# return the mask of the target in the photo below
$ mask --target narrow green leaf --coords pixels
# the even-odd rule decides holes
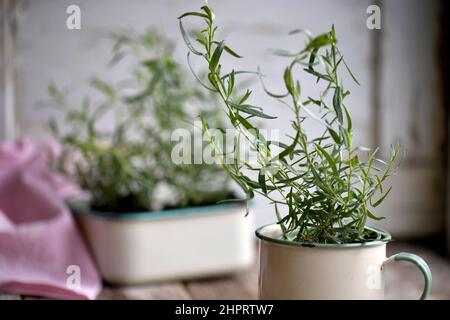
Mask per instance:
[[[184,41],[189,50],[194,54],[200,56],[202,55],[202,53],[195,49],[190,40],[183,26],[182,21],[180,18],[179,23],[179,27]]]
[[[298,55],[300,53],[292,51],[290,51],[285,49],[275,48],[271,48],[273,49],[268,49],[275,55],[285,57],[294,57]]]
[[[209,66],[211,72],[213,72],[215,71],[220,59],[220,58],[225,46],[224,41],[221,41],[217,46],[211,58]]]
[[[301,88],[300,83],[297,79],[296,83],[295,92],[295,96],[297,100],[300,98],[301,94]]]
[[[283,222],[282,219],[280,212],[279,212],[277,204],[275,202],[275,210],[277,218],[277,222],[282,230],[283,238],[286,239],[286,236],[287,232],[286,227],[285,227]]]
[[[313,66],[317,55],[318,49],[317,47],[316,49],[312,50],[310,56],[308,64],[309,64],[308,69],[309,70],[313,72],[314,72],[314,70]]]
[[[232,71],[229,78],[228,79],[228,87],[227,92],[228,98],[232,93],[234,88],[235,76],[234,70],[232,70]]]
[[[205,88],[210,91],[214,92],[218,91],[214,88],[212,88],[203,83],[203,82],[199,77],[194,70],[190,61],[190,52],[188,52],[187,55],[187,60],[189,68],[191,72],[199,83]]]
[[[381,193],[383,193],[383,187],[382,182],[377,174],[376,177],[378,188],[379,188]]]
[[[239,71],[234,71],[235,75],[245,74],[249,74],[258,75],[259,73],[254,71],[250,71],[238,70]],[[229,73],[221,77],[222,80],[224,80],[228,78],[231,74],[232,73]]]
[[[277,94],[273,93],[267,89],[262,78],[263,77],[260,71],[259,67],[258,66],[258,70],[260,82],[262,87],[265,92],[265,93],[274,98],[281,99],[288,96],[289,94],[289,92],[288,92],[284,94]]]
[[[332,39],[334,38],[329,35],[331,34],[327,32],[327,33],[322,34],[312,39],[309,42],[306,47],[304,51],[310,51],[308,50],[318,49],[324,46],[331,45],[329,44],[335,43],[335,39]]]
[[[315,146],[320,153],[324,156],[332,169],[333,172],[336,177],[339,177],[339,172],[338,172],[335,159],[321,146],[319,144],[315,144]]]
[[[314,70],[312,70],[305,68],[304,71],[311,74],[315,76],[319,79],[322,79],[328,81],[328,82],[332,82],[332,80],[328,75],[322,74]]]
[[[347,131],[350,132],[351,132],[352,128],[352,120],[350,114],[348,110],[345,106],[346,105],[342,105],[344,108],[346,116],[347,122]]]
[[[247,90],[243,97],[240,99],[239,104],[240,105],[244,103],[246,101],[247,101],[250,96],[252,92],[251,90],[247,89]]]
[[[111,86],[107,83],[99,78],[93,78],[91,82],[92,86],[94,87],[105,95],[110,101],[114,101],[117,99],[116,92],[112,86]]]
[[[225,51],[231,55],[237,58],[244,58],[238,54],[233,50],[227,46],[225,44],[224,49]],[[219,45],[220,43],[221,42],[215,41],[213,41],[213,43]]]
[[[263,171],[264,168],[261,168],[259,172],[258,181],[261,188],[265,195],[266,194],[267,194],[266,180],[265,175]]]
[[[214,13],[209,6],[205,5],[206,6],[202,6],[201,9],[204,10],[209,17],[211,22],[212,21],[213,21],[215,17]]]
[[[348,133],[343,127],[339,127],[339,132],[340,130],[342,140],[345,146],[349,149],[350,149],[351,140],[351,136]]]
[[[339,136],[332,128],[328,127],[327,129],[331,136],[334,141],[335,142],[340,145],[342,144],[342,141]]]
[[[257,129],[247,120],[243,117],[241,115],[237,114],[236,119],[250,132],[257,131]]]
[[[204,18],[209,20],[209,19],[208,15],[202,13],[196,12],[187,12],[178,17],[178,19],[181,19],[188,16],[195,16]]]
[[[378,200],[374,203],[373,204],[371,203],[372,206],[375,207],[379,206],[384,200],[386,197],[390,192],[392,188],[392,185],[383,196]]]
[[[367,209],[367,213],[368,217],[369,217],[374,220],[379,221],[385,219],[385,217],[381,217],[374,215],[371,211]]]
[[[238,54],[233,50],[227,46],[225,46],[224,49],[226,52],[233,56],[237,58],[243,58],[242,56]]]
[[[342,106],[341,101],[342,103],[341,96],[341,91],[339,86],[338,85],[335,89],[334,95],[333,98],[333,106],[339,122],[341,124],[343,123],[343,119]]]
[[[352,72],[346,62],[344,58],[343,60],[344,64],[348,72],[352,78],[355,82],[356,84],[360,85],[360,84],[357,79]]]
[[[274,119],[278,117],[271,116],[264,113],[255,109],[255,106],[245,104],[241,105],[236,104],[229,101],[230,102],[227,102],[230,106],[236,109],[245,113],[250,114],[261,118],[270,119]]]
[[[296,135],[292,143],[281,152],[277,155],[275,159],[284,159],[287,155],[292,154],[297,144],[301,134],[300,130],[297,130]],[[281,147],[282,147],[282,145],[278,145]]]
[[[295,95],[294,82],[292,76],[292,72],[291,68],[287,67],[285,70],[284,75],[284,79],[285,85],[288,91],[291,95]]]

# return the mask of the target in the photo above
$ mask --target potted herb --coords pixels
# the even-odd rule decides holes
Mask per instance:
[[[217,101],[190,84],[180,67],[172,57],[173,45],[156,32],[148,32],[141,36],[115,35],[113,63],[125,59],[132,68],[132,77],[114,86],[97,78],[91,83],[104,97],[96,105],[85,99],[80,107],[73,108],[59,89],[52,85],[49,91],[65,116],[64,126],[59,126],[54,118],[50,123],[50,128],[63,147],[62,156],[55,161],[59,170],[76,181],[90,195],[90,199],[70,199],[69,203],[81,225],[103,278],[112,284],[128,284],[149,281],[198,277],[231,272],[251,265],[254,251],[251,233],[252,220],[247,218],[243,224],[240,218],[245,214],[244,203],[240,201],[219,203],[235,198],[228,177],[220,166],[189,163],[203,148],[186,145],[188,163],[173,162],[174,153],[182,142],[173,139],[172,133],[177,129],[188,135],[189,141],[194,140],[191,111],[195,111],[220,126],[220,115],[212,107]]]
[[[205,61],[209,71],[207,81],[202,81],[202,85],[219,96],[225,107],[227,116],[235,129],[243,135],[257,153],[257,165],[237,159],[233,165],[223,164],[224,168],[246,193],[248,198],[252,198],[256,192],[271,200],[278,223],[259,228],[255,234],[260,240],[260,298],[267,299],[379,299],[384,297],[383,267],[392,261],[409,261],[418,266],[425,277],[425,287],[421,298],[426,298],[431,288],[431,274],[427,265],[420,257],[403,252],[386,259],[386,244],[392,239],[388,232],[367,226],[368,220],[381,218],[374,214],[373,209],[380,205],[391,190],[384,185],[394,171],[399,148],[393,148],[390,157],[386,162],[376,158],[376,150],[353,146],[352,117],[344,101],[350,92],[346,90],[338,72],[344,68],[357,83],[338,47],[335,28],[315,37],[306,32],[307,40],[305,45],[300,51],[274,50],[277,54],[291,59],[284,71],[285,94],[275,94],[262,87],[266,92],[292,110],[293,117],[291,123],[294,133],[287,144],[277,141],[267,141],[260,133],[254,119],[270,119],[274,117],[265,113],[263,108],[251,104],[251,90],[241,95],[236,91],[237,78],[248,71],[232,70],[225,72],[221,60],[227,54],[238,58],[242,58],[222,41],[216,39],[217,30],[212,9],[207,5],[202,7],[200,12],[187,12],[178,17],[182,36],[189,50],[188,59],[193,55]],[[182,22],[186,18],[202,19],[206,26],[197,36],[195,46],[187,34]],[[298,75],[303,72],[304,77],[312,77],[320,92],[317,96],[302,92]],[[310,121],[319,122],[323,127],[323,135],[311,136],[305,129],[305,124]],[[219,155],[223,151],[211,134],[209,141]],[[207,118],[202,118],[203,128],[207,135],[212,130]]]

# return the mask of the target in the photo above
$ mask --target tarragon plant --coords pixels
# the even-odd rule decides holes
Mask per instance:
[[[209,73],[206,81],[195,75],[204,87],[218,95],[223,102],[230,122],[248,141],[258,154],[258,165],[237,159],[232,163],[223,162],[223,167],[251,198],[257,193],[266,197],[273,204],[284,238],[299,242],[340,243],[365,242],[380,237],[377,233],[366,228],[367,219],[383,219],[373,214],[372,209],[380,205],[389,193],[383,186],[394,170],[394,162],[398,154],[398,148],[392,148],[389,160],[385,162],[376,158],[376,150],[353,146],[352,119],[344,99],[351,93],[345,89],[339,73],[342,66],[357,83],[338,47],[335,26],[330,31],[314,37],[307,33],[307,41],[304,47],[296,52],[277,50],[277,54],[291,59],[284,71],[284,85],[287,93],[278,95],[270,92],[263,86],[264,91],[290,108],[293,114],[291,124],[294,132],[288,144],[266,140],[261,134],[255,120],[259,118],[270,119],[275,118],[265,113],[263,108],[250,103],[253,91],[248,90],[240,95],[235,85],[238,77],[249,72],[231,69],[225,72],[220,61],[226,53],[236,58],[242,58],[221,40],[216,39],[217,27],[214,23],[215,15],[210,6],[204,5],[199,12],[186,12],[179,17],[180,31],[188,49],[188,64],[192,55],[201,57],[207,65]],[[302,92],[299,78],[301,71],[324,87],[316,98]],[[202,19],[206,27],[199,32],[194,43],[186,31],[182,21],[187,18]],[[303,122],[308,119],[313,119],[323,125],[323,134],[312,137],[305,130]],[[218,154],[226,153],[210,134],[209,142]],[[207,119],[203,118],[203,128],[207,136],[211,129]]]
[[[96,77],[91,83],[104,98],[95,104],[86,98],[80,107],[72,107],[62,92],[52,84],[49,89],[58,107],[65,115],[64,125],[57,126],[58,122],[54,118],[50,123],[53,134],[63,144],[63,153],[58,162],[59,169],[76,180],[83,188],[92,194],[94,209],[118,212],[125,212],[158,209],[162,207],[179,207],[211,204],[227,199],[231,196],[228,182],[229,178],[220,166],[201,164],[177,164],[172,161],[171,154],[174,145],[180,142],[171,140],[171,134],[175,129],[184,128],[192,134],[192,118],[188,106],[211,121],[220,122],[220,113],[213,107],[217,102],[216,98],[206,94],[187,80],[182,69],[172,57],[173,45],[156,32],[151,31],[142,35],[132,36],[123,33],[113,35],[114,41],[112,62],[117,63],[125,59],[132,67],[131,76],[114,86]],[[160,198],[162,192],[168,193],[169,197]],[[203,150],[192,150],[192,158],[195,153]]]

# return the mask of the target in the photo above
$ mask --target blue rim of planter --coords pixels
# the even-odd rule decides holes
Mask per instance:
[[[370,247],[382,245],[387,243],[392,240],[391,234],[383,229],[372,227],[365,227],[365,229],[378,233],[382,237],[379,239],[372,240],[365,242],[357,243],[331,244],[318,243],[296,242],[280,238],[276,238],[268,236],[263,234],[263,230],[269,227],[278,225],[275,222],[274,224],[270,224],[259,227],[255,232],[256,236],[261,240],[267,241],[273,243],[295,247],[327,248],[332,249],[344,249],[357,248]]]
[[[246,203],[246,200],[229,201],[210,205],[178,208],[173,208],[165,210],[155,211],[129,212],[123,212],[117,213],[113,212],[92,210],[89,205],[89,200],[82,198],[73,198],[67,200],[66,203],[73,213],[86,216],[111,220],[153,220],[171,218],[179,218],[191,216],[217,214],[224,213],[224,210],[234,208],[245,207]],[[252,201],[249,201],[248,205],[251,206]]]

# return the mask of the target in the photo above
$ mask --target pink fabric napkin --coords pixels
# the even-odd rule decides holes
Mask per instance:
[[[101,279],[82,239],[70,212],[64,203],[64,198],[81,193],[78,187],[54,172],[48,166],[49,153],[58,154],[58,146],[53,144],[32,142],[31,140],[22,140],[15,143],[0,143],[0,291],[5,291],[57,298],[78,299],[95,299],[101,289]]]

